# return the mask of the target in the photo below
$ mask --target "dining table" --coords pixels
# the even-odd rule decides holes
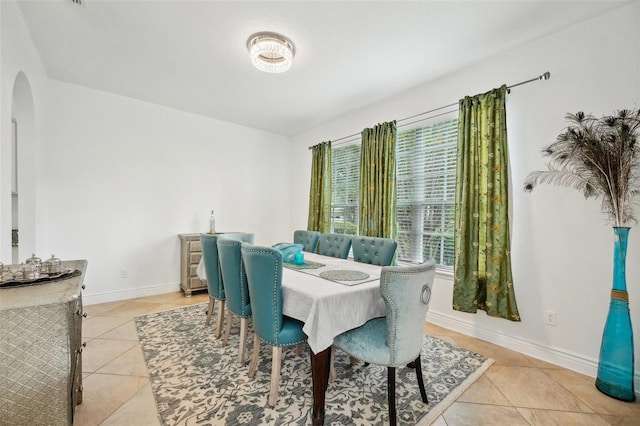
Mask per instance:
[[[371,319],[386,316],[386,307],[380,295],[379,285],[381,266],[369,264],[307,252],[303,252],[304,263],[299,265],[284,262],[282,281],[282,310],[284,315],[300,320],[304,323],[303,330],[308,337],[307,342],[311,351],[311,361],[313,388],[313,402],[312,425],[323,425],[325,410],[325,394],[328,384],[331,361],[331,348],[334,337],[346,331],[359,327]],[[207,279],[202,260],[198,266],[198,276],[202,279]]]
[[[381,270],[381,266],[304,252],[304,264],[284,263],[282,282],[283,314],[304,322],[303,330],[308,337],[307,341],[311,351],[311,361],[313,388],[313,403],[312,422],[314,426],[324,424],[325,404],[325,394],[328,384],[331,359],[331,348],[334,338],[345,331],[357,328],[373,318],[385,316],[386,308],[380,294],[379,283]]]

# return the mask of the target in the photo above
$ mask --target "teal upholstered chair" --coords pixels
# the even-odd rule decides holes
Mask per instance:
[[[352,238],[350,235],[329,233],[321,234],[319,242],[318,253],[322,255],[345,259],[347,258],[351,247]]]
[[[205,324],[209,325],[215,306],[217,300],[219,303],[215,336],[217,338],[221,336],[225,303],[225,293],[221,274],[219,264],[217,242],[219,234],[201,234],[200,238],[202,250],[203,261],[207,279],[207,286],[209,297],[209,302]]]
[[[255,236],[253,233],[239,232],[226,232],[228,233],[217,234],[221,237],[228,240],[234,240],[251,244],[255,243],[254,242]]]
[[[293,243],[298,244],[303,244],[303,251],[314,253],[316,253],[320,236],[320,232],[315,231],[297,230],[294,233]]]
[[[218,252],[221,274],[225,293],[227,313],[225,333],[223,340],[223,346],[227,345],[228,340],[234,315],[240,317],[240,336],[239,343],[238,362],[242,363],[244,359],[248,326],[248,321],[251,317],[251,310],[249,292],[244,268],[241,255],[241,245],[244,240],[251,243],[253,242],[253,234],[243,234],[235,233],[233,234],[224,234],[219,237],[217,241]]]
[[[389,266],[381,268],[380,291],[387,310],[386,317],[372,319],[360,327],[343,333],[334,338],[334,346],[363,361],[387,367],[388,385],[387,383],[390,425],[396,425],[395,392],[395,367],[402,367],[411,362],[415,363],[418,384],[423,402],[428,403],[423,381],[420,355],[423,339],[425,317],[428,309],[435,272],[435,262],[431,260],[426,263],[415,266],[403,267]]]
[[[241,251],[246,272],[251,300],[251,308],[255,333],[253,351],[248,373],[249,377],[254,377],[258,361],[261,340],[272,346],[272,360],[271,383],[268,402],[271,406],[275,406],[277,399],[282,359],[282,347],[297,345],[307,340],[306,334],[302,331],[303,323],[282,314],[282,255],[278,250],[267,247],[252,246],[248,244],[242,244]]]
[[[353,258],[357,262],[372,264],[383,266],[388,266],[392,264],[398,243],[393,239],[373,237],[363,236],[353,236],[352,243]]]

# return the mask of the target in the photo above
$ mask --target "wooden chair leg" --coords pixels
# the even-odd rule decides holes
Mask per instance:
[[[425,388],[424,383],[423,377],[421,369],[421,358],[420,354],[419,354],[415,361],[414,361],[418,383],[422,399],[423,402],[428,404],[428,400]]]
[[[254,378],[257,366],[259,356],[260,346],[260,339],[257,334],[254,334],[254,340],[252,357],[249,366],[248,371],[248,375],[250,378]]]
[[[222,346],[226,346],[228,342],[228,339],[230,335],[231,328],[233,317],[233,313],[229,310],[227,310],[225,333],[226,334],[224,334]]]
[[[209,326],[210,322],[213,312],[215,305],[215,300],[210,294],[209,296],[209,303],[206,317],[205,324],[205,325]]]
[[[219,339],[221,335],[224,315],[225,301],[220,299],[219,304],[219,309],[217,315],[217,320],[215,336],[216,339]]]
[[[331,353],[329,377],[328,382],[332,384],[335,380],[337,375],[335,370],[334,363],[336,349],[333,345],[331,348]]]
[[[303,348],[302,343],[300,343],[296,345],[296,356],[301,356],[302,354],[302,350]]]
[[[282,359],[282,347],[277,346],[273,346],[272,353],[272,367],[270,388],[268,404],[274,408],[277,402],[278,392],[280,378],[280,374]]]
[[[329,384],[329,379],[330,371],[333,360],[332,352],[333,351],[329,350],[327,356],[326,364],[324,375],[325,373],[326,380],[325,393],[328,388],[330,383]],[[313,356],[312,358],[312,365],[313,363]],[[312,351],[309,352],[312,353]]]
[[[240,318],[240,338],[238,358],[238,361],[241,365],[244,361],[244,355],[245,351],[247,334],[248,326],[248,318]]]
[[[388,377],[388,381],[387,385],[388,389],[388,394],[389,416],[389,421],[391,426],[396,426],[396,417],[395,394],[395,367],[387,367]]]

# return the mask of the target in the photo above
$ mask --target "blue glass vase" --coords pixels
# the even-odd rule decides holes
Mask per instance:
[[[614,227],[614,256],[613,283],[609,310],[604,329],[601,346],[596,386],[598,390],[611,397],[624,401],[635,401],[636,397],[634,390],[634,353],[633,334],[628,301],[628,295],[626,285],[626,257],[629,227]]]

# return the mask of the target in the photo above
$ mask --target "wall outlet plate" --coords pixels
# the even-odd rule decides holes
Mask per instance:
[[[546,310],[545,313],[545,324],[552,326],[556,326],[557,325],[556,320],[556,312],[554,311]]]

